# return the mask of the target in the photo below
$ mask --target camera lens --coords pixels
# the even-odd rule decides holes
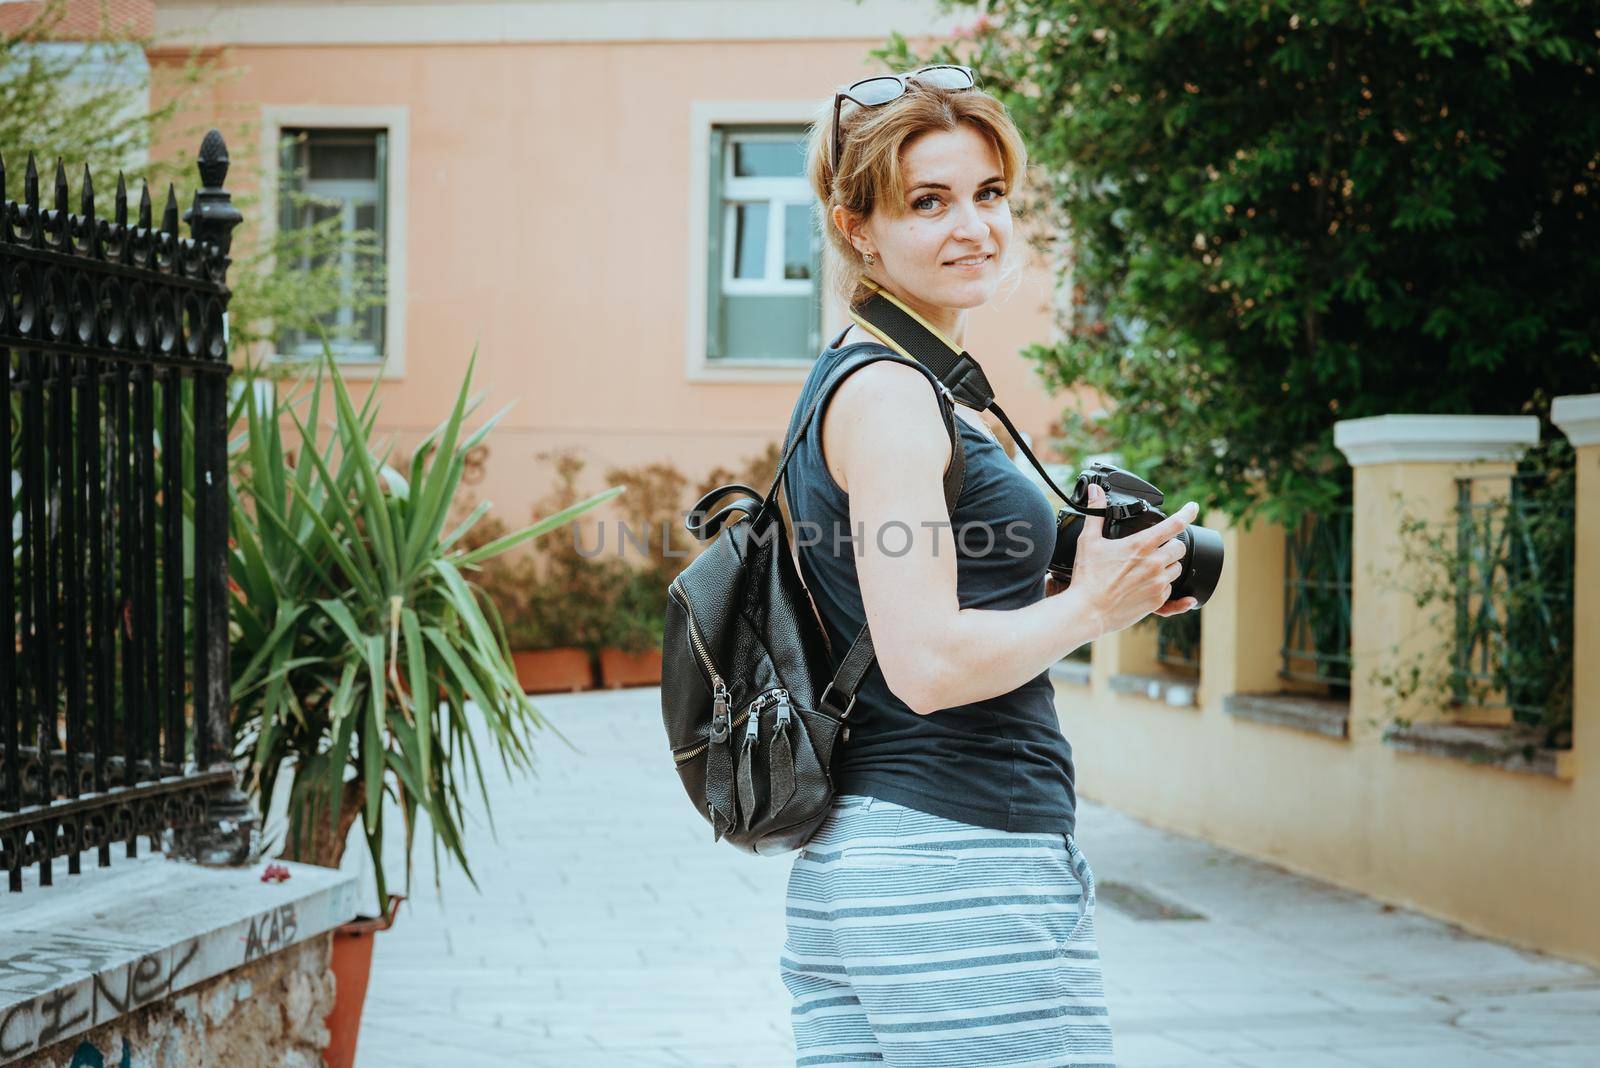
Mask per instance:
[[[1182,573],[1172,586],[1171,599],[1176,600],[1186,597],[1195,597],[1199,605],[1204,605],[1214,592],[1222,570],[1224,559],[1224,549],[1220,534],[1214,529],[1192,524],[1183,529],[1178,536],[1186,548]]]

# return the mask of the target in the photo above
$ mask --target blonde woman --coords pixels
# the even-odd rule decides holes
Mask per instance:
[[[1059,591],[1044,578],[1054,539],[1054,509],[971,410],[956,409],[966,472],[953,515],[946,512],[942,481],[952,450],[932,379],[908,360],[878,360],[850,373],[818,412],[790,462],[784,485],[802,573],[838,654],[868,621],[877,649],[834,763],[836,798],[827,820],[793,861],[781,973],[792,995],[797,1065],[998,1066],[1111,1065],[1115,1059],[1094,928],[1094,876],[1075,839],[1074,764],[1057,719],[1048,668],[1075,648],[1147,616],[1187,611],[1194,600],[1168,600],[1184,547],[1172,539],[1196,514],[1192,502],[1158,526],[1126,539],[1104,540],[1098,519],[1085,520],[1071,586]],[[811,130],[808,171],[822,216],[828,284],[852,306],[869,294],[863,276],[960,344],[968,310],[986,304],[1020,261],[1008,205],[1027,168],[1025,147],[1003,104],[977,87],[967,68],[943,66],[856,82],[839,93]],[[801,393],[790,429],[839,361],[883,343],[858,321],[823,350]]]

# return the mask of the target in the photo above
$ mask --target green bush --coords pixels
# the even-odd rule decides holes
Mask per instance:
[[[1332,505],[1341,489],[1343,463],[1331,442],[1335,420],[1392,412],[1546,414],[1550,396],[1600,390],[1600,257],[1596,196],[1600,191],[1600,45],[1592,4],[1578,0],[1479,0],[1195,2],[1188,0],[990,0],[969,30],[917,57],[898,35],[876,54],[896,70],[929,61],[969,62],[1012,110],[1037,163],[1039,237],[1069,246],[1072,313],[1059,342],[1026,350],[1050,385],[1092,384],[1113,403],[1105,428],[1130,460],[1158,466],[1175,497],[1285,520]]]

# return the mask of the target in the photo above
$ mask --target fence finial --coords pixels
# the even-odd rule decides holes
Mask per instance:
[[[80,199],[80,214],[92,228],[95,213],[94,204],[94,196],[90,166],[86,162],[84,165]]]
[[[203,185],[208,188],[222,188],[230,165],[230,159],[225,141],[219,130],[212,128],[204,136],[199,153],[198,167]]]
[[[173,185],[169,182],[166,201],[161,222],[161,232],[175,237],[178,233],[178,209]]]
[[[55,192],[56,210],[61,218],[69,213],[68,200],[68,184],[62,159],[58,155],[55,182]]]
[[[242,214],[232,202],[230,193],[223,188],[230,162],[226,142],[219,130],[212,128],[205,134],[200,151],[198,165],[203,187],[195,193],[192,206],[184,218],[189,222],[193,239],[214,244],[226,258],[231,249],[232,230],[242,221]]]
[[[125,228],[127,223],[127,198],[125,176],[119,169],[117,187],[114,201],[115,223],[119,228]]]
[[[24,204],[32,211],[37,212],[39,205],[39,179],[34,154],[30,151],[25,175],[24,192]]]
[[[151,229],[152,209],[147,178],[142,183],[141,197],[138,212],[137,224],[139,228],[147,231]]]

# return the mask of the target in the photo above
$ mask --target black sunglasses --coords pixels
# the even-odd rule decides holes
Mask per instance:
[[[911,72],[874,76],[853,83],[834,95],[831,170],[837,174],[841,152],[840,115],[843,102],[847,99],[863,107],[881,106],[905,94],[909,80],[948,90],[962,90],[976,87],[976,78],[971,68],[954,65],[931,65]]]

